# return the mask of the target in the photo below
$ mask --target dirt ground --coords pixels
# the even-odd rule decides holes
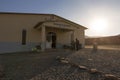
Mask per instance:
[[[33,52],[26,52],[16,53],[0,54],[0,64],[1,64],[3,69],[4,69],[5,76],[5,80],[27,80],[39,74],[40,74],[47,69],[52,66],[55,62],[56,55],[57,56],[66,56],[70,54],[71,53],[73,52],[66,50],[55,50],[49,51],[49,50],[45,52],[37,52],[39,53]]]
[[[120,45],[98,45],[98,47],[97,45],[98,49],[103,49],[116,50],[120,50]],[[87,45],[84,47],[89,48],[93,48],[93,45]]]
[[[105,73],[106,74],[112,74],[120,78],[120,50],[118,49],[100,49],[99,47],[98,51],[95,52],[91,49],[93,48],[86,48],[78,51],[62,50],[56,50],[44,52],[36,53],[27,52],[23,53],[18,53],[4,54],[0,55],[0,62],[3,67],[5,71],[5,77],[6,77],[13,80],[103,80],[101,76],[97,76],[92,75],[89,73],[84,71],[78,70],[78,68],[73,67],[69,65],[64,65],[57,62],[56,61],[56,56],[67,57],[69,62],[74,63],[85,66],[89,69],[94,68]]]
[[[118,78],[120,78],[120,50],[115,50],[111,49],[113,50],[107,49],[100,49],[97,51],[95,52],[91,50],[93,49],[88,48],[86,49],[82,49],[72,54],[67,56],[67,60],[71,63],[73,63],[87,67],[89,70],[92,69],[96,69],[104,74],[92,74],[87,71],[83,70],[81,70],[75,67],[68,64],[67,66],[67,64],[63,64],[59,63],[55,65],[52,67],[51,67],[41,74],[37,75],[31,79],[29,80],[104,80],[104,75],[107,74],[111,74],[117,77]],[[109,80],[113,80],[113,79],[106,79]],[[114,80],[117,80],[115,78]]]
[[[110,49],[112,50],[108,49],[97,49],[99,50],[95,52],[91,49],[84,49],[82,50],[81,50],[77,52],[76,53],[69,56],[68,57],[71,62],[75,63],[88,67],[89,69],[94,68],[103,72],[107,74],[107,73],[115,75],[119,77],[120,77],[120,50]]]

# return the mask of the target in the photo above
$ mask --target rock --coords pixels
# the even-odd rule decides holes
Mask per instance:
[[[62,63],[68,64],[69,62],[66,60],[60,60],[61,64]]]
[[[94,59],[88,59],[88,61],[92,61]]]
[[[60,58],[62,57],[58,56],[57,55],[56,60],[60,60]]]
[[[79,65],[79,69],[86,70],[88,70],[88,68],[84,66]]]
[[[98,72],[97,69],[93,69],[95,68],[91,69],[90,70],[91,73],[95,73]]]
[[[63,57],[59,59],[64,60],[66,59]]]
[[[90,73],[93,74],[102,74],[102,72],[97,70],[98,69],[93,68],[91,70],[90,68]]]
[[[109,74],[105,74],[104,79],[105,80],[119,80],[115,75]]]

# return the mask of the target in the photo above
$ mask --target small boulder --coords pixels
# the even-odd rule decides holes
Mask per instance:
[[[119,80],[115,75],[109,74],[105,74],[104,79],[105,80]]]
[[[89,69],[85,66],[79,65],[79,69],[86,70],[87,70]]]
[[[95,68],[91,69],[90,70],[91,73],[95,73],[98,72],[97,69],[93,69]]]
[[[96,70],[98,69],[93,68],[91,70],[90,68],[90,73],[93,74],[101,74],[103,72]]]
[[[66,59],[63,57],[59,59],[64,60]]]
[[[58,56],[57,55],[56,60],[60,60],[60,58],[62,57]]]
[[[92,61],[94,59],[88,59],[88,61]]]
[[[66,60],[60,60],[61,64],[62,63],[68,64],[69,62]]]

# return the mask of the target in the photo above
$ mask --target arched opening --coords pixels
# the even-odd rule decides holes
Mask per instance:
[[[47,48],[56,48],[56,33],[52,32],[48,32],[47,35],[47,39],[46,37],[47,41]]]

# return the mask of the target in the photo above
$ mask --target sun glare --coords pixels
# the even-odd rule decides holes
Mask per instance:
[[[108,26],[108,23],[106,19],[94,19],[96,20],[92,20],[90,27],[90,28],[95,34],[99,34],[99,35],[103,34],[106,30]]]

